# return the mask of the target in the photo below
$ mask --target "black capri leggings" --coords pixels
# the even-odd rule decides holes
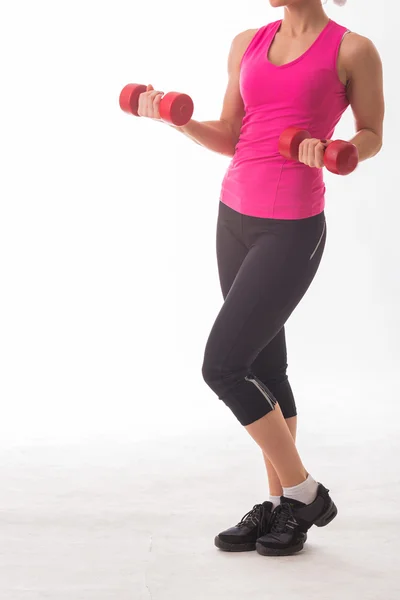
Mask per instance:
[[[272,411],[278,402],[285,418],[297,415],[295,403],[286,372],[287,360],[284,324],[309,287],[317,271],[324,250],[326,238],[326,225],[324,212],[309,218],[294,220],[261,218],[242,215],[220,202],[217,226],[217,255],[219,275],[224,301],[207,341],[202,372],[205,382],[231,410],[242,425],[249,425]]]

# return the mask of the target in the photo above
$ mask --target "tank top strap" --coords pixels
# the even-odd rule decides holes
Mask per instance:
[[[315,43],[307,59],[320,63],[323,62],[335,70],[336,70],[339,51],[343,38],[349,31],[345,26],[340,25],[331,19],[326,27],[326,28],[317,43]]]
[[[263,26],[259,28],[253,37],[246,49],[241,60],[241,64],[246,57],[246,61],[252,58],[260,52],[262,53],[268,45],[274,35],[277,31],[282,21],[278,20]]]

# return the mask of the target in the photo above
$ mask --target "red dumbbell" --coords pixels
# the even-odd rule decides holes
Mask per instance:
[[[355,170],[358,164],[359,160],[357,147],[352,143],[341,140],[336,140],[327,146],[324,155],[324,164],[327,169],[334,174],[345,175],[349,174]],[[299,147],[303,140],[313,137],[308,131],[295,127],[290,127],[283,132],[279,139],[279,151],[283,157],[294,160],[298,160]]]
[[[194,108],[193,101],[188,95],[175,92],[169,92],[162,97],[159,107],[160,116],[163,120],[178,126],[182,126],[189,122],[193,114]],[[137,84],[127,84],[120,93],[119,103],[122,110],[130,114],[138,116],[138,111],[139,97],[141,93],[146,92],[148,86]]]

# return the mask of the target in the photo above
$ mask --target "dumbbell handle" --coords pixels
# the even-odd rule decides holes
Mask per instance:
[[[324,153],[324,165],[331,173],[342,175],[346,175],[354,171],[358,164],[359,160],[357,147],[352,143],[341,140],[336,140],[327,146]],[[282,156],[289,159],[298,160],[299,150],[299,146],[304,140],[312,137],[308,131],[295,127],[291,127],[283,131],[279,139],[279,150]]]

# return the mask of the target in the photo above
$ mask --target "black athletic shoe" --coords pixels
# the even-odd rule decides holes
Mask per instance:
[[[266,534],[269,530],[269,526],[273,510],[273,503],[266,501],[262,504],[256,504],[251,511],[246,514],[237,525],[228,529],[216,536],[215,540],[215,544],[219,549],[230,552],[235,552],[252,551],[256,549],[256,543],[257,539]]]
[[[314,502],[308,505],[292,499],[281,497],[281,503],[274,511],[271,520],[269,532],[261,538],[257,540],[256,549],[260,554],[268,556],[285,556],[294,554],[302,550],[305,542],[308,529],[313,525],[320,527],[328,525],[337,515],[337,509],[329,495],[329,490],[319,483],[317,496]]]

